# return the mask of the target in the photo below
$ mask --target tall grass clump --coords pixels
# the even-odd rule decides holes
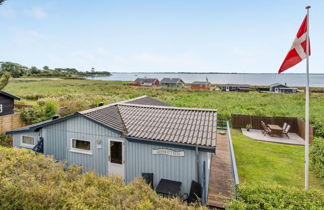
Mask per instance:
[[[230,202],[228,208],[229,209],[237,209],[235,210],[243,209],[252,210],[275,209],[315,209],[324,209],[324,193],[317,191],[308,191],[291,187],[286,187],[277,185],[257,184],[259,185],[248,184],[244,184],[237,188],[237,199]]]
[[[51,117],[57,113],[58,109],[58,107],[57,102],[53,101],[38,101],[37,105],[32,108],[27,108],[20,110],[21,116],[22,121],[27,124],[31,124],[40,122],[51,119]]]
[[[310,158],[311,166],[316,176],[323,179],[324,177],[324,139],[322,138],[315,138],[314,142],[311,148],[310,154]]]
[[[82,174],[80,167],[72,167],[66,168],[65,163],[57,163],[50,157],[34,153],[24,149],[5,148],[0,146],[0,209],[194,209],[185,205],[177,199],[170,199],[158,196],[141,178],[126,186],[119,177],[104,177],[91,173]]]

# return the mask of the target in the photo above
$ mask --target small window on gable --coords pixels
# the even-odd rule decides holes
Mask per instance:
[[[22,144],[33,146],[35,145],[35,138],[30,136],[22,136]]]
[[[91,147],[90,146],[91,142],[87,140],[72,139],[72,149],[83,150],[90,151]]]
[[[3,111],[3,106],[4,105],[0,104],[0,113],[4,112]]]

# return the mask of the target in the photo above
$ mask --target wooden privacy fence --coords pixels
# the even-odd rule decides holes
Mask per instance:
[[[15,114],[6,115],[4,116],[0,116],[0,134],[3,134],[5,132],[22,127],[25,125],[21,119],[19,113],[15,113]]]
[[[18,109],[29,108],[33,108],[34,106],[33,105],[19,104],[14,104],[14,108]]]
[[[282,126],[285,122],[292,126],[291,127],[289,131],[290,132],[297,133],[301,138],[305,139],[305,122],[302,120],[296,117],[268,117],[264,116],[246,115],[232,114],[232,127],[236,129],[243,128],[245,128],[247,124],[251,124],[252,128],[255,129],[263,129],[260,121],[264,121],[266,125],[267,124],[276,124]],[[310,143],[314,142],[313,141],[314,135],[314,127],[310,126]]]

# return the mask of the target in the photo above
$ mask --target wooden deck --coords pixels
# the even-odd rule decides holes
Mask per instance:
[[[217,135],[216,154],[212,155],[211,166],[211,170],[209,182],[208,201],[208,206],[213,207],[222,208],[226,208],[226,202],[230,200],[232,197],[234,181],[234,177],[233,176],[231,158],[229,144],[228,146],[227,134],[223,135],[219,134]]]

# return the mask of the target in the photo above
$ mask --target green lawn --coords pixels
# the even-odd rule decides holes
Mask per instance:
[[[304,188],[304,146],[297,146],[280,144],[263,142],[253,140],[243,135],[240,130],[232,129],[232,136],[240,181],[240,182],[253,183],[265,182],[271,184],[278,184],[288,186],[294,186],[298,188]],[[321,180],[315,177],[311,171],[310,176],[310,189],[318,189],[324,192],[324,180]]]

